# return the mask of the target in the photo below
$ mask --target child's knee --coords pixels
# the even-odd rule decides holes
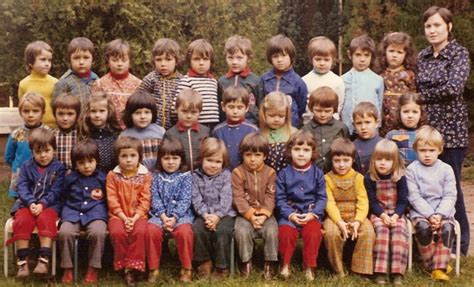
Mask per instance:
[[[448,223],[444,223],[441,228],[441,236],[443,243],[443,245],[447,247],[451,247],[454,237],[454,227],[451,223],[447,222]]]
[[[421,245],[425,246],[431,243],[432,239],[432,232],[431,227],[429,223],[424,221],[420,221],[416,226],[416,233],[415,235],[418,241]]]

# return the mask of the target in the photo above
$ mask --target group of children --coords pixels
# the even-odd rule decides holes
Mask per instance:
[[[224,45],[229,71],[217,81],[210,72],[215,54],[210,43],[203,39],[193,41],[186,52],[187,74],[182,76],[176,68],[181,61],[180,46],[172,39],[158,39],[151,51],[155,69],[141,81],[129,73],[131,52],[128,42],[118,39],[106,44],[105,56],[109,72],[100,79],[91,70],[95,47],[88,38],[75,38],[69,44],[67,54],[71,67],[58,81],[47,74],[51,66],[52,51],[48,44],[38,41],[27,46],[25,56],[30,75],[20,82],[19,110],[25,124],[10,135],[4,157],[12,167],[11,196],[18,198],[12,211],[14,235],[10,242],[16,241],[19,278],[29,277],[29,240],[36,225],[40,241],[38,264],[32,273],[44,274],[48,272],[52,240],[59,239],[63,283],[73,282],[72,244],[81,229],[86,231],[89,245],[88,268],[84,282],[97,283],[107,229],[114,249],[114,270],[125,270],[126,283],[133,286],[138,272],[149,271],[148,282],[158,279],[163,240],[167,233],[175,239],[181,266],[179,279],[183,282],[192,281],[194,260],[199,279],[223,280],[229,275],[231,241],[234,236],[240,260],[242,277],[251,275],[254,239],[261,236],[264,241],[264,278],[273,279],[276,262],[280,259],[279,274],[285,279],[291,275],[291,260],[300,234],[303,241],[303,267],[305,278],[312,282],[321,243],[325,244],[330,265],[337,277],[344,277],[343,251],[346,242],[355,241],[351,271],[363,275],[376,274],[375,282],[385,284],[390,273],[395,284],[401,284],[407,263],[408,239],[406,220],[413,220],[421,256],[434,279],[448,280],[450,252],[452,243],[454,204],[456,199],[455,179],[451,168],[436,158],[443,150],[443,139],[435,129],[424,125],[424,111],[419,96],[414,89],[412,65],[414,53],[409,35],[397,32],[388,34],[382,42],[381,77],[369,68],[376,55],[375,42],[367,36],[353,38],[348,53],[354,67],[340,78],[331,71],[336,58],[336,47],[327,37],[314,37],[308,45],[308,55],[314,69],[301,79],[292,68],[296,56],[294,44],[286,36],[276,35],[268,41],[266,57],[273,68],[259,78],[249,68],[252,51],[250,39],[232,35]],[[407,205],[411,204],[410,219],[406,219]]]

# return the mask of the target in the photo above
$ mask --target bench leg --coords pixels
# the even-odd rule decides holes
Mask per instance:
[[[74,240],[74,256],[73,261],[74,267],[73,265],[74,271],[74,282],[77,282],[78,276],[78,240],[80,240],[76,237]]]

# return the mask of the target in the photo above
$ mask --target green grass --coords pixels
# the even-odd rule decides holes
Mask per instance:
[[[260,245],[256,251],[256,259],[254,263],[255,268],[251,277],[247,280],[243,280],[238,277],[221,282],[215,283],[203,281],[195,281],[189,286],[208,286],[212,285],[225,286],[240,286],[244,285],[261,286],[304,286],[308,285],[329,286],[368,286],[375,285],[371,280],[355,275],[350,275],[343,279],[333,279],[329,270],[325,268],[321,268],[317,270],[315,283],[308,284],[305,280],[300,267],[296,262],[301,262],[301,249],[298,249],[294,257],[294,263],[292,267],[292,276],[289,280],[285,281],[278,279],[268,282],[264,281],[261,276],[262,256],[262,250]],[[160,286],[181,285],[177,280],[179,269],[179,262],[173,247],[170,255],[162,256],[162,262],[161,273],[156,285]],[[412,273],[407,273],[404,280],[405,285],[416,286],[445,286],[446,284],[435,282],[431,280],[428,273],[422,269],[419,262],[414,262],[414,269]],[[474,283],[474,257],[467,257],[461,259],[461,277],[456,277],[453,273],[450,285],[461,286],[472,286]],[[0,275],[0,286],[25,286],[25,282],[28,286],[40,286],[46,283],[45,279],[33,278],[26,282],[18,281],[14,279],[15,269],[14,263],[10,260],[10,276],[7,280],[3,275],[3,260],[0,260],[0,268],[2,275]],[[9,216],[9,209],[13,202],[7,196],[6,191],[8,184],[6,181],[0,183],[0,223],[1,228],[0,236],[3,243],[3,227],[4,223]],[[123,280],[121,274],[117,273],[109,266],[105,266],[100,275],[100,286],[106,286],[123,285]],[[63,284],[59,284],[61,272],[58,270],[59,275],[49,281],[50,284],[61,286]],[[80,281],[84,275],[85,266],[84,262],[81,266]],[[145,281],[138,285],[146,286]]]

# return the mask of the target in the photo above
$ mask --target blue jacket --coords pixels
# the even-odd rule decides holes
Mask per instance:
[[[62,191],[65,172],[65,167],[56,158],[46,167],[44,174],[40,174],[37,163],[32,158],[24,163],[21,167],[18,182],[17,191],[19,197],[11,209],[11,214],[14,215],[17,210],[21,208],[28,208],[33,203],[39,203],[43,204],[45,208],[54,208],[59,215],[61,211],[60,199]]]
[[[105,181],[106,177],[105,173],[96,170],[91,176],[85,176],[76,171],[73,172],[65,177],[63,188],[64,192],[64,203],[61,216],[62,221],[66,221],[74,223],[80,222],[82,226],[86,225],[93,220],[102,220],[107,223],[108,216],[107,212],[106,191]],[[102,190],[103,198],[99,200],[91,199],[91,192],[97,189]]]

